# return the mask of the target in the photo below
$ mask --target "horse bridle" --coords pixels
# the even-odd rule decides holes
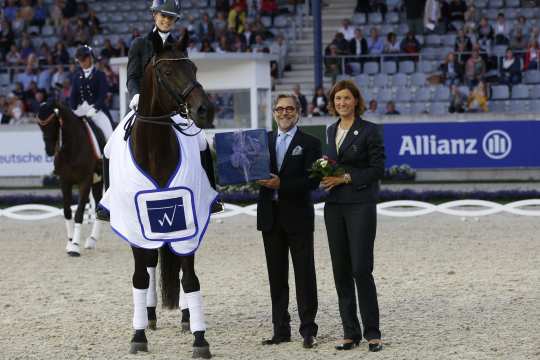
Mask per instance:
[[[61,150],[63,145],[62,140],[63,120],[61,116],[60,117],[60,112],[58,108],[55,107],[52,112],[47,118],[43,120],[38,118],[38,124],[42,127],[44,127],[50,124],[55,120],[58,120],[59,124],[58,137],[58,139],[55,145],[56,150],[55,151],[57,154]]]
[[[151,64],[153,68],[158,85],[164,88],[173,98],[177,106],[177,110],[168,115],[154,116],[143,116],[136,111],[134,116],[135,120],[156,125],[171,125],[184,134],[188,136],[196,136],[201,130],[194,134],[187,134],[184,131],[190,128],[193,124],[177,124],[173,122],[165,122],[162,120],[168,120],[178,115],[186,119],[190,119],[190,110],[186,100],[187,98],[195,88],[202,88],[202,85],[196,80],[191,80],[184,90],[179,94],[171,88],[171,87],[167,82],[163,81],[157,66],[161,61],[191,61],[188,57],[155,59],[154,57]],[[126,124],[126,131],[132,127],[131,119]],[[181,125],[188,126],[182,128]]]

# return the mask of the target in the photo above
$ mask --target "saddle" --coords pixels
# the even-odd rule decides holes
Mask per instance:
[[[107,141],[102,131],[91,119],[84,116],[80,118],[84,123],[88,125],[87,128],[89,131],[88,135],[90,141],[94,148],[95,153],[97,158],[102,158],[103,151]]]

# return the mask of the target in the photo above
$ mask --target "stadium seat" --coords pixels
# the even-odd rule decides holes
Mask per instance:
[[[283,28],[288,26],[288,18],[285,16],[276,16],[274,20],[274,26],[277,28]]]
[[[397,72],[397,65],[395,61],[383,61],[382,66],[382,73],[389,74],[393,74]]]
[[[495,45],[493,48],[493,54],[498,57],[504,57],[507,49],[508,47],[505,45]]]
[[[466,96],[468,96],[470,92],[470,91],[469,87],[465,86],[459,86],[459,91]]]
[[[434,100],[437,101],[449,101],[450,99],[450,92],[448,87],[443,85],[439,85],[441,86],[436,87],[434,96]]]
[[[388,12],[386,15],[386,23],[392,24],[396,24],[399,23],[400,19],[399,18],[399,13],[395,12]]]
[[[431,114],[438,115],[443,115],[448,114],[448,108],[449,104],[445,102],[446,103],[438,102],[434,102],[430,104],[430,109],[429,113]]]
[[[377,99],[380,102],[384,102],[393,101],[393,94],[391,89],[389,88],[383,88],[385,89],[381,89],[378,94]]]
[[[412,94],[409,88],[405,87],[399,87],[396,94],[396,101],[401,102],[410,102],[413,98]]]
[[[436,70],[437,64],[436,66],[436,62],[429,61],[423,60],[418,63],[418,72],[424,73],[428,74]]]
[[[525,100],[516,100],[510,102],[510,107],[509,111],[513,113],[525,113],[529,111],[529,101]]]
[[[536,84],[540,83],[540,71],[536,70],[530,70],[525,72],[524,81],[525,83],[530,84]]]
[[[520,0],[506,0],[505,6],[511,8],[519,8],[520,6]]]
[[[370,86],[370,82],[369,77],[367,74],[359,74],[354,77],[354,80],[357,85],[362,88],[366,88]]]
[[[5,72],[7,73],[0,73],[0,86],[6,86],[10,84],[10,77],[9,73]]]
[[[511,94],[511,98],[514,99],[525,99],[529,98],[529,93],[530,87],[526,85],[516,85],[512,87]]]
[[[504,85],[497,85],[491,87],[491,99],[496,100],[504,100],[509,98],[509,90],[508,86]]]
[[[506,107],[506,101],[490,101],[488,104],[488,109],[492,112],[496,112],[503,113],[507,112]]]
[[[475,2],[474,3],[477,8],[482,9],[487,7],[488,3],[488,1],[486,0],[475,0]]]
[[[364,73],[367,74],[375,74],[379,72],[379,63],[375,62],[366,62],[364,65]]]
[[[417,86],[422,86],[426,85],[426,74],[422,72],[416,72],[411,75],[411,84]]]
[[[400,24],[399,23],[398,30],[398,34],[407,34],[405,33],[409,32],[409,28],[408,24],[404,23]]]
[[[438,35],[433,34],[426,36],[426,45],[431,46],[440,46],[441,44],[441,37]]]
[[[502,8],[504,5],[504,1],[502,0],[489,0],[488,5],[489,8]]]
[[[429,103],[423,102],[414,102],[416,103],[412,103],[411,110],[411,114],[422,114],[428,112],[429,107]]]
[[[534,99],[540,99],[540,85],[535,85],[530,87],[530,97]]]
[[[415,100],[421,102],[427,102],[431,100],[432,96],[432,89],[429,87],[420,87],[418,91],[416,92],[415,96]]]
[[[394,75],[393,84],[396,86],[400,87],[404,87],[408,85],[408,77],[406,74],[400,73],[398,73]]]
[[[399,63],[399,72],[401,73],[410,74],[415,72],[415,63],[412,61],[406,60],[408,61],[403,61]]]
[[[353,24],[358,25],[362,25],[366,24],[366,17],[365,13],[355,13],[352,18],[352,20]]]
[[[443,46],[448,47],[454,47],[456,38],[457,37],[453,34],[447,34],[442,36],[441,37],[441,42]]]
[[[402,103],[398,103],[400,102],[396,103],[396,110],[402,115],[407,115],[411,114],[411,108],[409,103],[408,102]]]
[[[389,80],[389,76],[388,75],[383,73],[378,73],[380,74],[376,74],[373,78],[373,86],[376,87],[382,88],[383,87],[387,87],[391,86],[391,84]]]
[[[532,112],[539,113],[540,111],[540,100],[534,100],[530,102],[529,106],[529,110]]]
[[[383,23],[383,19],[381,13],[377,12],[373,13],[370,13],[368,17],[369,24],[381,24]]]

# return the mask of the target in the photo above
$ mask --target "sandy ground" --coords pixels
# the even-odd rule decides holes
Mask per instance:
[[[319,292],[319,346],[313,350],[303,350],[299,334],[295,331],[292,343],[268,347],[260,345],[261,339],[271,335],[270,304],[268,283],[261,237],[255,229],[255,217],[239,216],[211,225],[203,246],[197,255],[197,268],[204,296],[208,329],[207,334],[215,359],[540,359],[540,220],[503,214],[467,221],[444,215],[431,215],[413,219],[380,218],[375,257],[375,274],[381,312],[381,327],[386,345],[381,353],[368,353],[366,343],[351,351],[339,353],[333,349],[334,341],[342,335],[324,225],[321,217],[316,220],[316,258]],[[96,251],[84,251],[82,258],[68,258],[64,252],[64,226],[61,218],[31,223],[1,219],[0,224],[0,243],[2,247],[0,285],[0,359],[186,359],[191,357],[191,335],[179,331],[179,312],[158,310],[158,331],[148,332],[150,354],[127,355],[131,333],[131,288],[132,264],[131,253],[125,243],[106,229]],[[293,281],[291,279],[291,309],[293,329],[298,327]]]

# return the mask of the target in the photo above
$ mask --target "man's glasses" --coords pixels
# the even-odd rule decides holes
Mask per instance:
[[[285,112],[290,113],[292,113],[296,111],[296,108],[292,106],[287,106],[289,107],[276,107],[274,110],[276,113],[281,114]]]

